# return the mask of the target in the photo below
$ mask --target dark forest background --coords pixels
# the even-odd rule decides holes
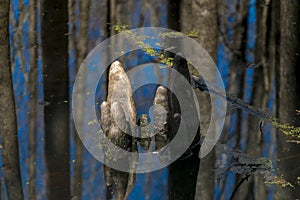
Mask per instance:
[[[227,93],[239,98],[263,112],[272,113],[279,121],[270,122],[257,116],[253,116],[232,106],[228,108],[225,125],[218,145],[210,154],[199,162],[199,170],[194,176],[196,182],[192,186],[195,193],[188,197],[180,196],[180,190],[173,191],[169,180],[172,175],[168,168],[146,174],[138,174],[133,190],[127,199],[228,199],[238,186],[234,199],[296,199],[300,197],[300,142],[299,137],[300,84],[299,80],[300,74],[300,2],[296,0],[221,0],[217,1],[199,0],[109,0],[101,1],[93,0],[75,1],[49,0],[0,0],[0,167],[0,199],[77,199],[105,199],[107,195],[103,173],[103,165],[89,154],[77,136],[71,112],[71,96],[76,73],[87,54],[100,42],[118,33],[118,27],[126,26],[127,29],[152,26],[173,29],[189,35],[203,46],[215,61],[224,81]],[[210,106],[207,102],[208,94],[197,91],[201,113],[201,128],[203,132],[207,129],[210,117]],[[150,59],[148,55],[139,52],[128,57],[124,62],[127,70]],[[136,97],[135,101],[154,97],[155,88],[149,86]],[[269,163],[271,167],[260,171],[256,168]],[[174,193],[179,192],[178,197],[170,195],[170,190]],[[138,110],[138,117],[142,111]]]

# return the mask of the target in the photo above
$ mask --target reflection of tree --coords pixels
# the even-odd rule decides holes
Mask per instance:
[[[228,83],[227,92],[230,94],[237,96],[246,100],[246,96],[245,87],[247,87],[247,82],[245,82],[247,75],[244,66],[247,66],[247,58],[246,54],[248,39],[248,32],[249,0],[245,1],[236,1],[232,4],[221,3],[219,11],[220,12],[219,19],[221,32],[226,32],[226,34],[221,36],[223,43],[226,48],[226,54],[228,55],[229,63]],[[245,139],[242,132],[247,133],[247,129],[245,124],[247,115],[240,110],[232,109],[235,107],[231,107],[228,111],[230,115],[230,120],[226,120],[223,140],[232,143],[232,147],[240,148],[246,146],[242,144]],[[230,176],[228,174],[222,184],[222,194],[221,198],[227,195],[225,191],[226,185]],[[247,195],[247,191],[239,192],[245,188],[241,187],[237,193],[238,198],[243,198]],[[235,186],[240,182],[240,179],[245,175],[234,174]],[[232,132],[230,131],[230,127],[234,127]],[[226,20],[232,17],[232,21]]]
[[[13,88],[12,83],[9,40],[9,34],[8,30],[9,24],[9,10],[10,0],[0,1],[0,11],[1,15],[0,20],[0,64],[0,89],[1,93],[0,104],[0,131],[2,144],[3,148],[2,151],[2,155],[4,167],[4,172],[5,182],[7,190],[8,199],[23,200],[23,195],[22,184],[20,170],[19,159],[17,129],[17,123],[15,106]]]
[[[55,199],[59,197],[61,199],[69,199],[70,197],[69,153],[70,149],[69,142],[69,104],[67,103],[69,99],[68,90],[68,67],[67,28],[67,18],[68,14],[67,9],[67,1],[54,0],[52,1],[42,1],[42,13],[41,18],[43,59],[44,97],[45,101],[49,102],[49,105],[45,106],[45,112],[44,116],[45,124],[45,144],[47,175],[47,199]]]
[[[262,110],[266,110],[269,108],[268,104],[274,97],[273,92],[274,94],[275,85],[273,84],[275,80],[276,46],[276,39],[277,29],[274,18],[276,14],[275,4],[273,0],[269,6],[260,6],[261,2],[257,2],[257,34],[255,54],[255,63],[259,63],[259,67],[254,69],[254,75],[252,91],[252,98],[251,103],[255,108],[259,108]],[[260,132],[260,120],[264,120],[256,117],[250,116],[246,118],[242,120],[249,120],[248,124],[247,145],[247,153],[252,156],[258,157],[263,155],[264,151],[268,148],[267,156],[273,160],[275,155],[273,151],[276,140],[276,135],[274,129],[263,132]],[[262,176],[256,175],[248,180],[240,190],[237,198],[243,199],[247,198],[258,199],[266,199],[271,188],[265,184],[265,180]],[[269,145],[263,142],[266,137],[270,138]],[[270,134],[267,137],[266,134]]]
[[[75,63],[76,73],[79,69],[88,52],[88,32],[89,18],[90,4],[90,0],[84,1],[79,1],[79,19],[76,19],[75,14],[75,1],[69,1],[68,10],[69,8],[70,17],[69,19],[71,23],[71,30],[72,35],[70,35],[69,44],[69,49],[70,51],[74,50],[75,54]],[[83,168],[82,170],[83,162],[83,145],[77,133],[75,128],[75,133],[73,133],[75,144],[75,159],[74,176],[72,189],[73,193],[72,195],[78,197],[76,198],[81,199],[82,187],[82,174]],[[75,98],[81,98],[82,105],[78,106],[84,114],[85,111],[84,95],[80,95]],[[76,28],[76,20],[79,20],[79,24],[78,31]],[[77,127],[84,127],[82,124]],[[78,37],[76,37],[76,32],[78,32]],[[82,85],[79,87],[84,88],[84,85]],[[81,123],[81,122],[83,119],[78,122]],[[86,116],[83,114],[82,117]],[[84,131],[83,129],[79,131]],[[85,74],[87,73],[82,73]]]

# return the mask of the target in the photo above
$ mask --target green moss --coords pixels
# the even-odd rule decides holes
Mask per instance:
[[[275,120],[273,120],[272,123],[273,126],[278,129],[285,135],[291,138],[292,139],[288,141],[291,142],[295,143],[300,144],[300,127],[293,126],[288,124],[282,124],[278,122]]]
[[[151,47],[150,44],[145,42],[145,39],[150,38],[152,38],[151,37],[143,35],[138,35],[130,30],[128,30],[129,25],[123,24],[121,25],[114,25],[112,29],[119,33],[123,32],[127,38],[133,41],[148,55],[155,57],[157,57],[160,62],[168,66],[172,66],[173,62],[173,58],[168,57],[167,55],[160,50],[157,50]],[[183,38],[188,36],[189,37],[199,37],[199,32],[194,30],[191,31],[185,34],[180,32],[175,32],[171,31],[169,32],[159,33],[159,36],[164,38],[168,37],[169,38]],[[162,49],[164,49],[164,44],[158,42],[154,44]],[[192,72],[193,75],[197,74]],[[172,49],[168,49],[169,51]]]
[[[88,124],[89,126],[100,123],[95,119],[96,120],[92,120],[88,122]]]
[[[187,33],[185,34],[190,37],[197,38],[199,37],[199,32],[194,30],[191,31]]]
[[[114,30],[118,33],[122,32],[123,31],[128,30],[129,25],[124,24],[122,25],[115,25],[113,26],[113,30]]]

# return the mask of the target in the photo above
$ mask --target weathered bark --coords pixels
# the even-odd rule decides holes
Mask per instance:
[[[218,1],[200,0],[193,0],[191,1],[181,1],[180,12],[180,16],[181,30],[184,34],[193,31],[198,31],[199,37],[194,39],[209,53],[213,60],[216,60],[218,39]],[[199,169],[197,182],[195,199],[212,199],[214,195],[214,174],[213,172],[215,160],[214,150],[208,156],[203,159],[200,164],[200,169]],[[208,94],[202,93],[197,92],[197,97],[199,102],[202,102],[199,104],[200,116],[200,125],[201,129],[200,133],[204,135],[206,134],[209,125],[211,114],[211,105],[210,98]]]
[[[29,115],[30,119],[29,130],[29,160],[28,164],[29,170],[29,198],[34,200],[36,197],[36,187],[35,189],[36,182],[35,178],[36,174],[36,148],[37,126],[38,128],[37,120],[37,116],[38,96],[37,91],[38,73],[37,69],[38,57],[38,52],[37,29],[37,17],[38,19],[37,10],[38,10],[37,5],[37,0],[33,0],[29,2],[29,9],[30,17],[29,21],[30,27],[29,33],[30,53],[30,70],[29,79],[30,101],[30,108]]]
[[[278,67],[277,75],[278,79],[277,84],[277,89],[278,93],[277,100],[277,110],[279,119],[283,122],[287,122],[293,125],[300,126],[300,118],[296,114],[296,109],[300,109],[300,89],[299,85],[300,71],[299,69],[300,61],[299,51],[300,47],[300,2],[293,0],[288,0],[284,1],[280,1],[280,57],[280,64]],[[290,182],[295,188],[288,187],[284,188],[276,187],[276,192],[275,199],[294,199],[299,198],[299,193],[300,187],[297,183],[297,177],[299,177],[300,171],[300,163],[299,154],[300,148],[299,144],[291,143],[286,142],[288,138],[282,132],[278,132],[277,139],[278,137],[278,167],[277,176],[283,175],[283,179]]]
[[[161,86],[157,88],[154,100],[154,124],[153,122],[155,138],[156,149],[158,150],[164,147],[169,141],[169,128],[168,119],[169,115],[168,100],[168,94],[167,89]]]
[[[101,105],[101,126],[105,135],[117,146],[131,152],[137,151],[137,148],[135,140],[124,133],[124,129],[129,130],[130,126],[127,120],[122,107],[118,101],[121,98],[113,97],[114,101],[111,105],[104,101]],[[114,199],[118,199],[123,200],[127,199],[129,195],[133,188],[135,181],[135,174],[133,173],[122,172],[109,167],[104,164],[104,173],[105,181],[107,189],[107,193],[106,200]],[[105,156],[106,161],[110,160],[109,154]],[[117,84],[113,80],[113,84]],[[112,90],[110,90],[110,92],[115,92]],[[128,85],[125,86],[128,87]]]
[[[130,82],[120,62],[116,61],[111,66],[109,72],[108,94],[107,101],[101,104],[101,125],[104,132],[108,138],[117,146],[131,152],[137,152],[137,144],[136,139],[126,134],[125,131],[129,133],[136,130],[135,128],[136,120],[136,114]],[[107,190],[107,200],[113,195],[115,199],[122,200],[126,200],[133,189],[136,175],[132,172],[129,173],[116,170],[107,166],[104,166],[104,173]],[[138,160],[130,160],[128,168],[133,172],[135,168]],[[110,159],[114,159],[109,154],[105,154],[105,158],[108,163]]]
[[[44,117],[45,123],[45,151],[46,155],[47,185],[47,199],[54,199],[58,198],[65,199],[70,199],[70,184],[69,135],[69,104],[65,102],[69,102],[68,67],[68,61],[67,24],[68,22],[67,1],[54,0],[50,1],[44,0],[42,3],[41,25],[42,29],[43,66],[44,80],[44,100],[50,103],[45,108],[45,113]]]
[[[126,173],[115,170],[104,165],[104,173],[107,189],[106,194],[107,200],[112,196],[118,199],[126,199],[134,187],[135,179],[135,173]],[[118,33],[114,28],[116,26],[121,26],[126,25],[130,30],[131,26],[131,16],[133,7],[132,5],[133,1],[117,0],[109,0],[107,4],[107,10],[108,8],[107,17],[107,37],[113,36]],[[110,72],[105,72],[103,81],[107,83],[101,86],[103,91],[108,91],[107,94],[103,94],[105,100],[107,95],[107,101],[110,106],[114,103],[115,99],[111,99],[112,91],[121,91],[118,84],[118,79],[112,78],[115,75],[112,73],[118,73],[125,77],[127,77],[123,68],[120,63],[114,63],[114,70],[118,71],[112,71],[113,64],[110,68]],[[135,108],[133,104],[132,94],[129,94],[131,90],[129,85],[125,84],[123,86],[125,90],[131,97],[127,96],[128,97],[126,101],[131,101],[130,106],[126,103],[119,102],[122,107],[124,105],[128,107],[119,112],[125,112],[127,117],[129,114],[131,120],[125,119],[131,123],[135,123],[136,117],[133,112],[129,112],[128,108],[135,113]],[[116,41],[111,38],[111,46],[115,46],[115,44],[121,44],[125,41]],[[108,50],[107,54],[107,59],[113,60],[111,58],[115,52]],[[136,151],[133,146],[136,141],[132,139],[131,143],[133,143],[131,151]],[[121,184],[125,185],[125,187],[119,185]],[[122,63],[123,59],[120,60]]]
[[[0,127],[0,131],[2,144],[3,148],[2,150],[2,154],[4,169],[4,175],[7,192],[8,199],[21,200],[23,199],[23,194],[21,176],[20,172],[19,157],[18,147],[17,126],[17,122],[13,89],[10,57],[9,34],[9,10],[10,0],[4,0],[0,2],[0,53],[1,51],[0,60]]]

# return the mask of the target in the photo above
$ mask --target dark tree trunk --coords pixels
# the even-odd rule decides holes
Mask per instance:
[[[168,0],[167,3],[167,20],[168,28],[178,31],[180,31],[180,4],[181,0]]]
[[[0,69],[0,130],[2,145],[3,146],[2,153],[4,169],[4,174],[5,182],[7,190],[8,199],[19,200],[23,200],[23,194],[21,176],[20,172],[19,157],[18,146],[17,127],[17,123],[15,106],[13,89],[10,57],[9,34],[9,10],[10,0],[4,0],[0,2]]]
[[[277,75],[278,79],[277,84],[277,89],[278,93],[277,100],[278,117],[283,122],[287,122],[293,125],[300,126],[300,120],[299,115],[296,114],[296,110],[300,108],[300,87],[299,83],[300,75],[300,68],[299,70],[300,60],[299,52],[300,46],[300,2],[293,0],[287,0],[285,1],[280,1],[280,47],[280,64],[278,67]],[[282,175],[285,180],[290,182],[295,188],[288,187],[284,188],[277,187],[276,190],[277,190],[275,198],[278,199],[296,199],[300,197],[299,193],[300,187],[297,183],[297,177],[299,177],[300,171],[300,160],[299,156],[300,148],[299,144],[286,142],[292,138],[285,136],[283,132],[278,132],[278,170],[277,174],[278,176]]]
[[[45,144],[47,175],[47,199],[70,199],[70,183],[69,140],[69,104],[65,102],[69,102],[68,79],[68,64],[67,25],[68,20],[67,1],[55,0],[50,1],[44,0],[42,3],[42,38],[43,58],[44,90],[44,100],[50,103],[45,108]]]
[[[217,15],[218,11],[217,1],[212,2],[204,0],[182,1],[169,1],[168,9],[168,22],[169,28],[182,31],[184,33],[188,33],[195,30],[200,35],[196,39],[208,52],[214,60],[216,58],[218,35]],[[214,177],[213,173],[214,163],[214,150],[205,158],[204,157],[205,162],[201,162],[201,166],[199,171],[200,160],[198,157],[199,148],[196,148],[193,156],[185,160],[174,162],[170,167],[169,190],[171,199],[188,199],[201,198],[208,199],[213,198],[214,192]],[[201,104],[199,106],[201,115],[200,120],[201,133],[205,135],[209,124],[211,109],[209,95],[197,92],[198,100]]]
[[[169,189],[169,199],[176,200],[194,199],[196,191],[197,176],[200,162],[199,155],[200,145],[195,145],[200,139],[199,135],[198,133],[192,144],[193,148],[189,148],[183,155],[169,166],[169,175],[168,179]],[[181,117],[182,112],[180,104],[176,97],[173,93],[176,79],[171,73],[170,78],[170,88],[168,91],[169,117],[169,140],[172,140],[178,132],[179,125],[183,122],[185,122],[187,130],[189,130],[189,122],[185,121],[185,119]],[[187,61],[181,57],[177,54],[174,59],[174,62],[172,68],[176,70],[190,83],[190,76]],[[182,95],[186,98],[193,98],[189,92],[182,89]]]

